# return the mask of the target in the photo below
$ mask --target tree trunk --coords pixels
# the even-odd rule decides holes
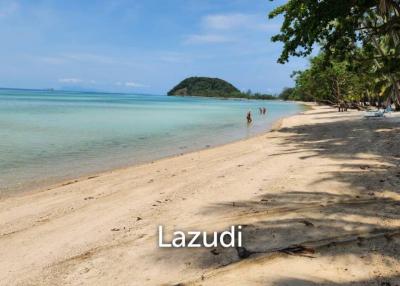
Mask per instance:
[[[396,111],[400,111],[400,105],[398,101],[396,101],[394,102],[395,108]]]

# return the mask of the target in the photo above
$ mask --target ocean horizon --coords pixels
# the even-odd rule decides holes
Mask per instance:
[[[75,91],[20,89],[2,88],[0,92],[0,151],[0,195],[5,195],[13,192],[42,187],[65,180],[146,162],[166,157],[219,145],[250,137],[268,130],[278,119],[298,113],[302,110],[301,105],[289,102],[197,97],[174,97],[163,95],[146,95],[142,94]],[[249,126],[246,121],[246,114],[249,110],[253,115],[253,123]],[[258,111],[259,107],[266,107],[268,111],[267,115],[260,115]]]

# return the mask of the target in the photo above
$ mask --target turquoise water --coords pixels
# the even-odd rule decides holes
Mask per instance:
[[[188,97],[173,97],[149,95],[95,93],[87,93],[55,91],[21,90],[0,89],[0,195],[8,192],[42,186],[62,180],[156,159],[229,142],[247,137],[266,130],[278,119],[299,112],[301,107],[295,104],[276,101],[228,100]],[[254,123],[249,127],[244,119],[250,109],[253,113]],[[268,116],[262,116],[257,113],[260,106],[268,107]]]

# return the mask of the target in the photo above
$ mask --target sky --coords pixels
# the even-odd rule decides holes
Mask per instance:
[[[230,82],[240,89],[266,93],[279,93],[284,87],[293,86],[293,81],[290,76],[293,71],[304,69],[307,63],[307,59],[292,58],[288,64],[282,65],[276,62],[283,45],[269,41],[271,37],[279,31],[282,18],[269,20],[267,16],[272,9],[286,1],[252,0],[92,0],[88,1],[74,0],[0,0],[0,87],[27,88],[50,88],[71,90],[75,89],[99,91],[159,94],[165,94],[175,85],[185,78],[191,76],[203,76],[218,77]]]

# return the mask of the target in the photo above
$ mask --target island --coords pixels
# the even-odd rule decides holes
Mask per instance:
[[[230,98],[260,99],[269,99],[267,100],[277,99],[277,97],[273,95],[257,93],[252,93],[250,90],[246,92],[242,92],[232,84],[224,80],[218,78],[204,77],[189,77],[182,81],[168,92],[168,96],[198,96],[207,97]]]

